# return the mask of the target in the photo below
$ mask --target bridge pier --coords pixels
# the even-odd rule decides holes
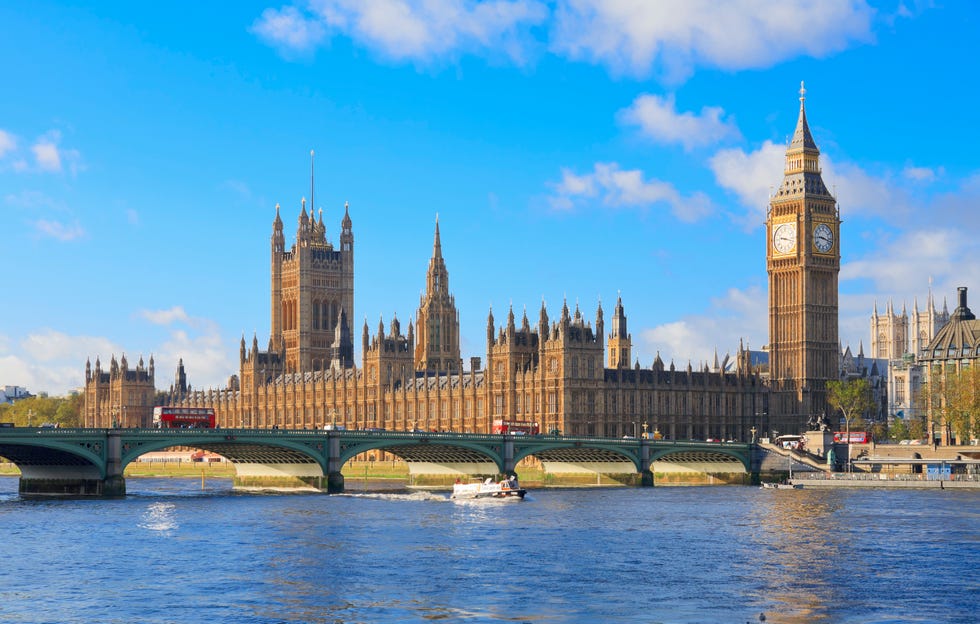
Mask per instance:
[[[126,482],[123,474],[121,431],[114,430],[107,432],[105,443],[105,476],[102,475],[98,467],[90,464],[64,465],[20,465],[21,473],[18,490],[22,497],[120,497],[126,495]]]
[[[326,480],[327,480],[327,494],[343,493],[345,488],[344,478],[341,471],[343,465],[340,452],[340,437],[337,431],[330,431],[328,434],[328,468]]]
[[[649,439],[641,438],[640,441],[640,487],[654,487],[654,478],[651,470],[650,449],[650,444]]]
[[[503,473],[506,475],[515,475],[516,462],[514,460],[514,439],[509,435],[503,433]]]

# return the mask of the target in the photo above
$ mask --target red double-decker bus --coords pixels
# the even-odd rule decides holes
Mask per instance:
[[[539,425],[537,422],[515,421],[510,421],[498,419],[493,421],[492,426],[492,433],[498,434],[507,433],[515,435],[537,435],[539,432]]]
[[[156,406],[153,410],[153,426],[157,428],[204,428],[213,429],[216,425],[215,412],[213,408],[176,407],[165,406]]]

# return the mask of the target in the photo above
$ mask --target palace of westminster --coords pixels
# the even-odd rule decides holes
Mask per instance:
[[[499,327],[491,309],[486,321],[486,361],[471,356],[467,369],[461,356],[459,319],[442,250],[437,218],[425,290],[405,331],[396,316],[387,328],[380,321],[372,335],[366,321],[361,332],[361,363],[354,361],[354,240],[349,208],[345,206],[337,248],[327,240],[325,222],[302,202],[293,245],[287,250],[278,204],[271,235],[271,335],[264,350],[254,336],[249,346],[242,337],[239,370],[222,389],[189,390],[182,360],[165,403],[177,406],[214,407],[220,427],[319,429],[329,424],[350,429],[428,430],[489,433],[494,420],[536,422],[543,432],[616,437],[654,431],[668,439],[731,439],[743,441],[774,431],[798,433],[812,416],[827,414],[826,382],[841,377],[842,358],[838,337],[838,277],[840,266],[840,219],[837,203],[822,181],[818,150],[807,124],[801,87],[799,118],[786,154],[783,182],[769,200],[766,254],[769,279],[769,366],[753,366],[752,354],[740,345],[733,365],[678,369],[656,357],[649,369],[633,363],[631,337],[622,300],[617,301],[608,324],[600,303],[592,320],[566,304],[552,317],[543,302],[536,319],[516,318],[512,308]],[[151,426],[155,388],[153,359],[134,368],[113,356],[107,370],[99,362],[86,362],[83,427]]]

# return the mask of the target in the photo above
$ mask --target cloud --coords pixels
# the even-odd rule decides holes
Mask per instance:
[[[182,306],[175,306],[167,310],[140,310],[138,315],[153,324],[166,326],[178,322],[188,322],[189,318]]]
[[[713,212],[712,204],[706,195],[699,193],[684,197],[669,183],[653,179],[645,179],[641,170],[622,170],[617,163],[595,163],[593,172],[579,175],[568,169],[562,169],[562,180],[553,185],[555,193],[550,199],[552,207],[558,210],[570,210],[593,199],[598,199],[603,205],[611,207],[634,207],[645,208],[660,204],[666,205],[678,220],[689,222],[697,221]]]
[[[451,0],[319,0],[311,3],[307,13],[291,6],[279,10],[267,9],[251,29],[268,43],[278,48],[281,53],[307,53],[325,40],[328,32],[348,36],[356,43],[392,60],[407,60],[426,63],[463,52],[503,56],[520,65],[525,62],[532,43],[528,28],[547,19],[548,11],[544,4],[535,0],[490,0],[483,2]]]
[[[17,143],[15,137],[9,133],[1,129],[0,130],[0,158],[2,158],[8,153],[12,152],[16,149]]]
[[[731,119],[723,119],[724,111],[721,107],[703,107],[699,115],[689,112],[677,113],[675,103],[675,97],[672,93],[665,98],[650,94],[644,94],[637,97],[629,107],[620,111],[618,115],[622,123],[638,126],[644,135],[658,142],[665,143],[680,143],[687,151],[698,146],[716,143],[727,139],[740,137],[740,132]]]
[[[709,159],[708,164],[715,176],[717,183],[723,188],[734,193],[744,207],[750,208],[746,220],[750,228],[754,228],[765,220],[770,191],[782,181],[779,173],[784,167],[786,146],[780,146],[766,140],[759,149],[748,153],[740,148],[722,149]]]
[[[756,150],[747,152],[741,148],[721,149],[707,161],[719,186],[735,195],[747,211],[745,221],[749,229],[759,226],[765,220],[770,194],[782,183],[786,147],[766,141]],[[821,158],[822,178],[830,191],[841,202],[842,214],[849,218],[856,216],[873,216],[906,219],[915,204],[911,189],[906,187],[903,176],[897,176],[887,171],[875,175],[855,164],[846,162],[838,163],[824,154]]]
[[[927,183],[932,182],[943,173],[943,169],[941,167],[938,171],[925,167],[916,167],[908,164],[902,172],[904,177],[910,180]]]
[[[62,241],[71,241],[82,237],[86,234],[84,228],[77,222],[69,224],[50,220],[42,219],[34,222],[35,229],[42,235]]]
[[[804,0],[800,2],[759,2],[755,0],[733,0],[722,3],[711,0],[681,0],[674,2],[638,2],[627,0],[568,0],[557,6],[550,47],[557,53],[608,66],[612,72],[644,76],[656,71],[670,81],[678,81],[690,75],[696,66],[714,67],[730,71],[771,66],[781,61],[803,55],[820,58],[873,39],[871,28],[874,11],[863,0]]]
[[[44,140],[40,140],[31,147],[34,154],[36,163],[40,170],[44,171],[57,172],[61,171],[61,159],[56,145],[50,141]]]
[[[232,341],[225,340],[218,325],[209,319],[190,317],[178,306],[170,310],[139,315],[154,323],[171,326],[168,335],[156,345],[144,344],[139,352],[128,352],[111,338],[85,335],[73,336],[50,329],[38,329],[19,341],[0,334],[0,378],[6,384],[22,386],[35,393],[46,392],[56,395],[63,395],[84,386],[84,366],[88,359],[94,367],[97,358],[106,370],[111,358],[126,355],[132,368],[142,356],[147,361],[151,355],[156,366],[155,386],[163,390],[173,383],[173,372],[179,359],[194,363],[186,372],[195,388],[225,387],[229,376],[238,372],[237,349]]]
[[[286,6],[279,10],[271,8],[264,10],[260,18],[251,26],[251,31],[268,44],[276,48],[283,54],[287,56],[308,54],[324,40],[326,32],[324,27],[316,17],[307,17],[294,7]]]
[[[84,385],[84,363],[91,354],[106,354],[122,351],[108,339],[89,336],[72,336],[50,329],[41,329],[16,342],[17,353],[12,352],[14,342],[0,335],[0,377],[5,384],[23,386],[33,393],[46,392],[56,395],[64,395]]]
[[[62,171],[66,164],[73,176],[84,168],[80,153],[73,149],[64,149],[59,146],[61,139],[61,133],[57,130],[51,130],[35,140],[27,152],[18,149],[17,137],[0,129],[0,158],[10,157],[9,165],[16,173],[58,173]]]
[[[767,296],[765,290],[756,285],[743,290],[734,288],[730,289],[720,298],[712,299],[709,309],[704,314],[688,316],[680,320],[641,330],[639,334],[641,346],[650,353],[659,352],[667,366],[673,360],[678,368],[685,368],[689,359],[696,370],[702,362],[712,363],[716,349],[720,360],[727,353],[734,357],[740,339],[744,339],[746,348],[759,349],[768,342],[768,327]]]

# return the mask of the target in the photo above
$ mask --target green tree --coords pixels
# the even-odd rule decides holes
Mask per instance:
[[[910,430],[909,423],[903,418],[899,417],[895,417],[891,425],[890,425],[888,434],[890,439],[897,441],[910,439]]]
[[[850,467],[850,437],[851,425],[863,423],[862,415],[875,407],[871,395],[871,386],[866,378],[841,381],[835,380],[827,382],[827,399],[832,408],[841,413],[845,422],[845,432],[847,444],[847,460],[848,470]]]
[[[974,433],[980,430],[980,367],[971,366],[959,370],[947,376],[945,386],[944,401],[946,406],[945,415],[947,423],[955,434],[960,443],[970,440]]]
[[[914,440],[921,440],[926,437],[927,431],[925,421],[923,418],[912,418],[908,424],[908,438]]]
[[[61,402],[57,409],[55,418],[57,423],[62,427],[78,427],[81,423],[82,395],[78,393],[72,393]]]
[[[19,427],[37,427],[45,423],[55,423],[63,427],[77,427],[80,421],[81,396],[75,393],[66,397],[50,397],[46,393],[42,393],[37,396],[25,399],[19,400],[13,404],[0,406],[0,422],[12,422]]]

